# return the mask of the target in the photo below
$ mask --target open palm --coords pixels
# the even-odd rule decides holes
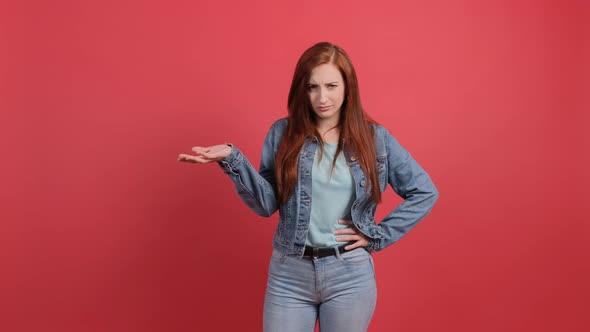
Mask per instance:
[[[179,154],[178,161],[194,163],[208,163],[218,161],[223,159],[230,155],[232,150],[231,146],[225,144],[221,144],[208,147],[202,147],[196,146],[191,149],[195,153],[194,155],[186,154]]]

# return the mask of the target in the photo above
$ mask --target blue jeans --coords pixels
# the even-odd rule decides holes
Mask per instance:
[[[263,321],[265,332],[312,332],[319,318],[320,332],[355,332],[366,331],[374,311],[377,294],[373,261],[369,252],[361,247],[357,249],[332,256],[314,259],[300,259],[285,255],[277,250],[273,250],[269,268],[268,282],[265,297]]]

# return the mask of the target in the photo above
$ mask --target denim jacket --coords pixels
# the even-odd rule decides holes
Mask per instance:
[[[373,253],[383,249],[399,240],[429,213],[438,197],[438,191],[426,172],[384,127],[374,124],[380,191],[384,192],[388,183],[404,201],[391,212],[377,225],[374,217],[376,205],[366,190],[367,181],[358,161],[347,149],[342,150],[351,170],[355,185],[356,198],[351,208],[352,221],[356,228],[370,239],[366,249]],[[218,163],[226,174],[231,178],[240,197],[254,212],[261,216],[270,217],[278,208],[279,212],[279,222],[273,240],[273,247],[286,255],[302,257],[305,245],[309,222],[312,201],[311,190],[312,181],[311,172],[318,143],[317,138],[306,140],[299,155],[298,180],[293,193],[286,203],[279,205],[274,166],[276,153],[288,120],[284,118],[276,121],[271,127],[264,142],[259,172],[255,169],[244,155],[234,145],[230,155]]]

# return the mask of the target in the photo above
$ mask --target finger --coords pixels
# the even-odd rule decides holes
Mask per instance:
[[[177,159],[178,161],[185,162],[190,162],[194,163],[197,162],[192,159],[192,156],[184,154],[180,154]]]
[[[221,160],[227,157],[231,154],[231,147],[227,146],[217,146],[212,148],[208,151],[207,152],[203,152],[203,156],[209,159],[217,161]]]
[[[188,159],[201,163],[206,163],[217,160],[215,159],[217,158],[212,158],[208,156],[206,152],[203,151],[208,150],[209,150],[209,148],[195,147],[193,147],[193,150],[196,154],[196,156],[194,155],[181,154],[184,156],[188,156]]]
[[[368,245],[368,242],[363,240],[359,240],[352,244],[347,246],[345,246],[345,250],[351,250],[360,247],[364,247]]]
[[[350,245],[346,246],[345,245],[345,250],[349,251],[357,248],[361,246],[358,243],[361,241],[358,241]]]
[[[201,154],[204,157],[208,159],[216,159],[218,157],[217,154],[209,151],[202,151]]]
[[[201,146],[196,146],[192,148],[192,151],[199,155],[209,152],[210,148],[200,147]]]
[[[207,159],[200,156],[195,156],[183,154],[181,154],[178,159],[179,161],[195,163],[207,163],[211,162],[211,161]]]
[[[358,234],[358,230],[357,232],[354,228],[345,228],[347,229],[342,229],[336,230],[335,229],[334,234],[338,235],[345,234]]]
[[[344,236],[336,237],[336,241],[341,242],[343,242],[358,241],[363,239],[359,236],[357,235],[353,235],[351,236]]]
[[[349,245],[344,247],[346,248],[343,248],[347,251],[349,251],[356,248],[355,244]]]
[[[193,156],[193,160],[197,161],[196,162],[204,164],[205,163],[209,163],[213,161],[215,161],[210,159],[202,156]]]
[[[192,156],[182,156],[178,158],[179,161],[183,162],[196,163],[200,162],[195,159],[198,157]]]
[[[337,222],[340,224],[347,225],[353,225],[353,224],[352,220],[349,220],[341,219]]]

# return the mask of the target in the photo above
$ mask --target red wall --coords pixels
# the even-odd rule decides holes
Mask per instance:
[[[286,115],[286,100],[292,72],[299,55],[315,42],[329,40],[346,48],[356,66],[364,105],[369,114],[386,126],[429,172],[442,194],[432,214],[402,240],[375,256],[379,292],[378,303],[370,331],[584,331],[590,327],[587,311],[590,298],[589,155],[589,2],[581,1],[245,1],[3,1],[0,12],[0,93],[2,162],[0,176],[0,331],[260,331],[267,268],[277,216],[264,220],[242,205],[230,181],[217,165],[196,165],[177,162],[176,157],[193,146],[232,142],[257,166],[265,134],[273,120]],[[377,215],[382,217],[401,202],[390,189]]]

